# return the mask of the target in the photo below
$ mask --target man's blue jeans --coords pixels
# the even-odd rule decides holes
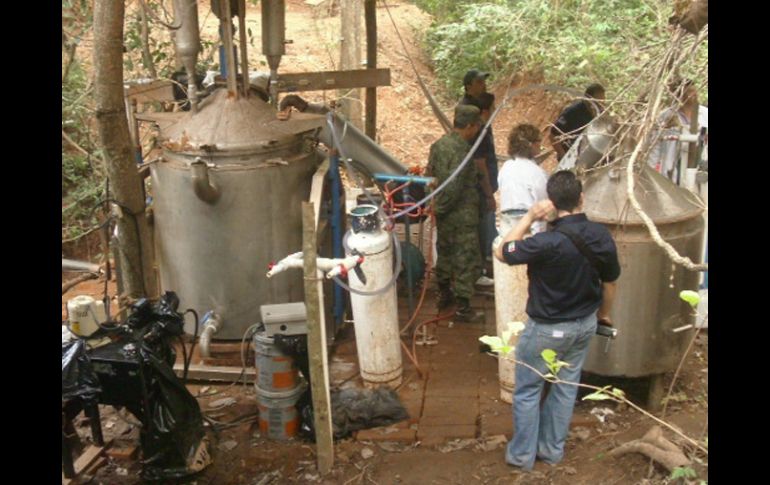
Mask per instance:
[[[532,470],[536,457],[551,465],[562,460],[578,386],[567,384],[552,385],[542,408],[540,408],[541,394],[545,381],[529,368],[517,363],[515,370],[515,382],[513,400],[514,434],[506,449],[506,462],[526,470]],[[584,318],[556,324],[538,324],[533,319],[528,320],[515,349],[516,360],[527,363],[545,375],[550,371],[540,353],[545,349],[555,350],[558,359],[570,364],[561,368],[557,375],[560,380],[578,383],[591,339],[596,331],[597,321],[596,312]]]

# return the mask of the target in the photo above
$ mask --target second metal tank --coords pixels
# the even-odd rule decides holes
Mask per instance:
[[[605,167],[588,173],[584,181],[584,209],[589,219],[607,225],[617,245],[621,270],[616,297],[611,316],[619,335],[608,348],[604,337],[594,337],[584,367],[585,371],[605,376],[643,377],[673,371],[678,364],[692,335],[692,328],[674,332],[695,322],[693,312],[688,304],[679,299],[679,292],[688,289],[697,291],[699,274],[672,263],[664,251],[652,239],[646,226],[631,206],[627,196],[626,169]],[[680,254],[700,263],[704,225],[702,202],[689,191],[677,186],[645,164],[636,174],[635,195],[647,215],[653,220],[663,239],[670,243]]]

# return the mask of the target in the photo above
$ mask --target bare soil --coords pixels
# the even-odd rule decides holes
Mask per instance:
[[[554,467],[538,462],[533,473],[523,473],[505,464],[502,448],[480,452],[472,446],[447,452],[416,442],[361,441],[351,438],[335,444],[335,466],[330,476],[320,478],[315,467],[314,444],[295,440],[283,444],[260,437],[256,423],[246,423],[223,431],[213,440],[214,464],[188,482],[199,484],[253,484],[306,483],[343,484],[536,484],[611,484],[662,483],[666,473],[639,454],[610,459],[606,453],[619,444],[643,436],[654,422],[633,411],[611,404],[582,402],[577,405],[564,462]],[[406,165],[425,166],[430,145],[444,133],[422,94],[385,9],[378,3],[378,66],[391,68],[392,86],[378,89],[378,141]],[[327,3],[314,8],[301,0],[287,0],[287,39],[292,39],[280,66],[283,72],[319,71],[338,68],[339,15],[330,16]],[[708,333],[704,332],[687,360],[674,391],[675,399],[669,407],[668,420],[690,436],[701,438],[707,429],[708,363]],[[494,125],[498,153],[505,153],[507,133],[516,123],[529,122],[545,130],[568,99],[536,92],[517,96],[502,109]],[[432,90],[436,85],[428,60],[418,44],[419,34],[428,28],[431,18],[410,3],[388,4],[420,74]],[[205,412],[211,402],[226,396],[236,397],[237,403],[222,410],[218,420],[227,421],[255,410],[253,386],[234,386],[200,383],[188,386],[194,395],[204,390],[207,395],[198,399]],[[139,461],[112,460],[98,472],[93,483],[126,484],[142,483],[138,478]],[[103,407],[103,426],[105,438],[138,445],[138,429],[119,418],[109,407]],[[249,56],[252,69],[263,60],[259,51],[260,8],[249,3],[248,25],[257,36]],[[65,301],[78,294],[90,294],[101,299],[104,280],[86,281],[62,296],[62,319],[66,318]],[[509,406],[496,405],[504,434],[509,438],[513,428]],[[215,16],[202,14],[202,35],[213,39],[216,29]],[[500,104],[506,91],[508,81],[499,79],[491,87]],[[608,408],[615,412],[603,423],[589,412],[595,408]],[[96,249],[74,249],[67,256],[95,259]],[[514,78],[513,87],[540,81],[535,75]],[[693,466],[701,479],[708,479],[707,459]],[[337,93],[307,93],[308,100],[331,100]],[[81,418],[78,429],[84,440],[89,440],[87,422]],[[337,347],[352,346],[350,335],[341,337]],[[451,116],[453,104],[442,100],[443,110]],[[643,387],[643,383],[625,382],[618,387]],[[548,171],[556,165],[553,156],[544,166]],[[235,447],[226,452],[223,443],[236,442]],[[115,294],[115,282],[108,282],[110,296]],[[364,449],[374,452],[368,459],[361,455]],[[63,274],[63,280],[75,275]]]

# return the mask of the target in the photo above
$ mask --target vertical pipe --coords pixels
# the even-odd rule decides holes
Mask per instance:
[[[341,208],[341,200],[340,196],[341,184],[339,169],[339,158],[336,154],[330,157],[330,166],[328,174],[331,183],[332,201],[332,210],[331,221],[333,258],[340,258],[344,257],[344,253],[342,245]],[[334,285],[334,316],[335,326],[341,325],[344,315],[344,293],[342,288],[336,282]]]
[[[238,95],[236,83],[237,70],[234,55],[233,46],[232,14],[229,0],[220,2],[221,16],[223,23],[224,36],[223,41],[227,66],[227,84],[228,94],[238,100]]]
[[[405,235],[405,239],[407,243],[405,251],[405,262],[407,273],[408,301],[409,315],[414,314],[413,289],[413,279],[411,261],[411,250],[410,214],[404,214]],[[406,185],[403,190],[403,199],[405,203],[410,200],[409,193],[409,185]]]
[[[241,65],[242,83],[242,93],[245,99],[248,95],[249,82],[248,71],[247,44],[245,19],[246,9],[245,0],[239,0],[238,6],[239,28]]]
[[[376,0],[365,0],[364,4],[365,10],[365,16],[367,47],[367,69],[376,69],[377,55],[377,34],[376,11]],[[376,120],[377,110],[376,87],[366,88],[365,97],[365,132],[368,137],[375,141],[376,131]]]
[[[224,42],[224,35],[223,26],[224,24],[222,20],[220,20],[219,32],[220,40],[220,45],[218,50],[219,56],[220,70],[220,74],[223,78],[227,78],[227,71],[225,51]]]

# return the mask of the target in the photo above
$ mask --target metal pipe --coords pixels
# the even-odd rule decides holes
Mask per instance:
[[[190,102],[192,112],[196,114],[198,101],[196,81],[196,70],[197,58],[200,51],[200,40],[199,33],[197,0],[174,0],[174,9],[177,20],[175,23],[181,24],[180,28],[175,32],[175,38],[176,52],[185,68],[188,76],[188,98]]]
[[[209,176],[208,165],[201,158],[197,158],[195,162],[191,163],[190,168],[191,168],[193,189],[197,197],[205,202],[212,204],[218,200],[221,194],[221,192],[219,188],[211,183]]]
[[[362,165],[371,173],[383,173],[395,175],[403,175],[407,173],[407,167],[396,159],[357,128],[340,117],[336,113],[332,113],[334,128],[339,135],[339,143],[343,148],[346,156]],[[319,138],[326,146],[337,148],[333,138],[333,134],[329,123],[325,123],[319,134]]]
[[[277,71],[282,57],[285,53],[285,0],[262,0],[262,52],[267,58],[270,74],[269,94],[274,107],[277,103]]]
[[[212,312],[208,312],[204,317],[203,323],[205,324],[199,340],[200,354],[202,358],[210,358],[210,344],[212,335],[218,332],[222,326],[222,318],[216,313]]]
[[[239,30],[240,48],[242,83],[242,93],[244,97],[248,97],[249,83],[247,49],[247,43],[245,17],[246,11],[245,0],[239,0],[238,5]]]
[[[69,259],[62,258],[62,271],[78,271],[96,273],[100,273],[100,267],[99,265],[87,262]]]
[[[223,1],[220,3],[221,13],[220,18],[223,23],[223,30],[224,32],[223,41],[227,66],[227,85],[228,93],[238,100],[238,95],[236,83],[237,69],[234,56],[233,47],[232,10],[231,12],[231,6],[229,1]]]

